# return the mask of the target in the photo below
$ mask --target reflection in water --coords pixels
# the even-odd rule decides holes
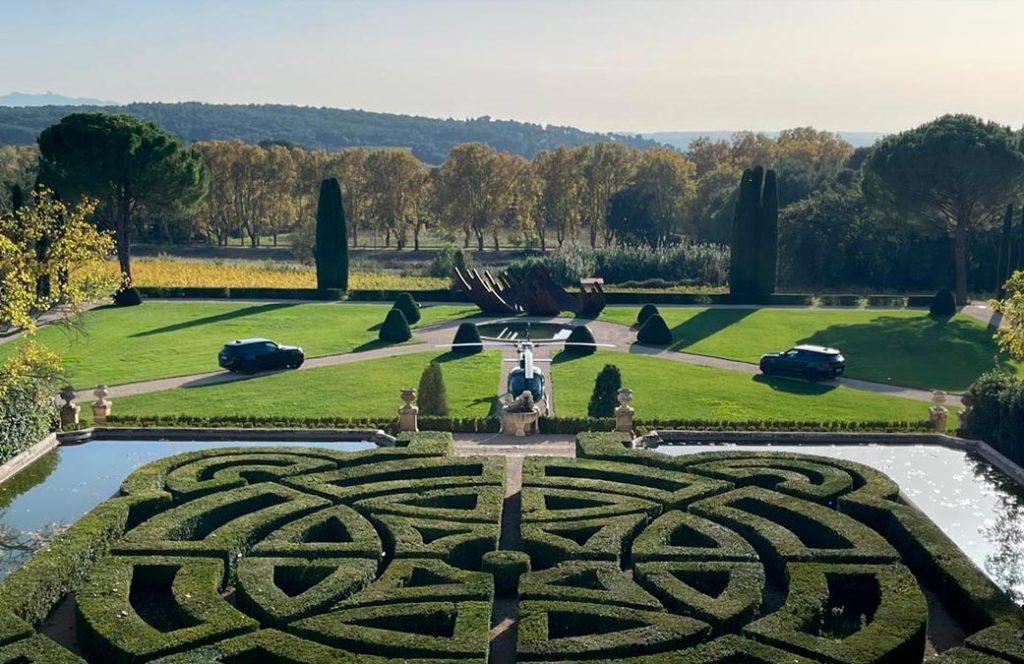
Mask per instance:
[[[56,467],[58,462],[58,452],[54,451],[47,454],[0,486],[0,578],[4,577],[9,571],[21,565],[59,533],[66,529],[66,524],[60,523],[40,524],[37,529],[25,530],[10,525],[5,517],[9,505],[20,496],[46,480]]]
[[[117,493],[123,479],[135,469],[149,462],[178,453],[210,448],[244,446],[308,446],[344,451],[372,449],[376,445],[368,442],[319,443],[275,442],[243,443],[237,442],[93,441],[82,445],[62,447],[45,456],[0,486],[0,580],[21,565],[52,538],[101,502]]]
[[[1024,605],[1024,489],[982,459],[960,451],[938,446],[890,446],[868,445],[846,446],[763,445],[751,446],[719,445],[673,445],[660,447],[657,451],[672,455],[682,455],[726,448],[756,451],[762,450],[811,454],[859,462],[884,472],[899,485],[903,498],[917,506],[981,569],[998,585],[1010,594],[1018,604]]]

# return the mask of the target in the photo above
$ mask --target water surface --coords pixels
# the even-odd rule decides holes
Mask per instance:
[[[262,441],[250,443],[233,441],[92,441],[79,445],[59,447],[0,486],[0,578],[4,577],[23,563],[42,542],[74,522],[98,504],[116,493],[125,477],[134,470],[152,461],[179,453],[220,447],[255,446],[306,446],[351,452],[375,448],[373,442],[272,442]]]
[[[901,495],[920,509],[954,541],[980,569],[1011,595],[1018,604],[1024,605],[1024,489],[980,457],[963,451],[935,445],[903,446],[860,445],[839,446],[783,445],[667,445],[656,448],[659,452],[676,456],[716,450],[770,451],[803,453],[853,461],[875,468],[885,473],[900,486]]]

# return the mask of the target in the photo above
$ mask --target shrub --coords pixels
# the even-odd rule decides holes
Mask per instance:
[[[954,315],[957,311],[957,304],[955,295],[949,288],[941,288],[932,299],[930,306],[930,314],[934,316],[948,317]]]
[[[659,346],[666,346],[672,343],[673,340],[671,332],[664,320],[658,313],[650,316],[640,328],[637,334],[637,341],[643,344]]]
[[[395,300],[393,307],[401,311],[410,325],[413,325],[420,321],[421,316],[418,305],[411,294],[407,292],[401,292]]]
[[[459,327],[454,337],[453,342],[452,352],[460,355],[467,355],[482,352],[483,348],[480,334],[476,324],[469,322],[463,322]],[[455,347],[459,344],[476,344],[471,346],[461,346]]]
[[[379,330],[379,340],[390,343],[402,343],[411,339],[412,335],[408,322],[401,310],[393,307],[388,313],[384,321]]]
[[[315,256],[318,288],[348,290],[348,265],[347,230],[342,201],[340,184],[337,178],[329,178],[321,181],[316,219]]]
[[[417,403],[419,407],[419,413],[426,416],[445,416],[449,415],[449,409],[444,381],[441,366],[436,362],[432,362],[424,369],[419,382]]]
[[[0,395],[0,465],[29,448],[45,436],[55,425],[57,416],[55,403],[44,395],[40,395],[37,386],[30,384],[17,384],[10,387]]]
[[[439,278],[452,278],[457,267],[462,272],[473,267],[472,255],[457,245],[449,244],[441,248],[435,255],[428,269],[429,276]]]
[[[597,375],[593,391],[588,406],[588,417],[613,417],[618,404],[617,397],[618,390],[622,387],[621,372],[617,366],[608,364]]]
[[[568,353],[574,355],[588,355],[593,354],[596,350],[594,336],[586,325],[580,325],[573,328],[564,345],[564,350]]]
[[[120,307],[137,306],[142,304],[143,300],[141,293],[137,288],[129,287],[116,291],[113,298],[115,306]]]
[[[642,326],[652,315],[660,315],[660,312],[655,304],[647,303],[642,306],[637,316],[636,323],[638,326]]]

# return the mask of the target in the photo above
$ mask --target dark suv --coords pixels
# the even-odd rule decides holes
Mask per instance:
[[[822,346],[810,345],[798,345],[787,351],[780,353],[771,353],[763,355],[760,360],[760,369],[765,375],[783,373],[800,375],[810,380],[814,380],[826,378],[834,378],[842,375],[846,367],[845,359],[839,350]]]
[[[304,361],[304,353],[300,347],[280,345],[268,339],[251,339],[235,340],[224,345],[218,356],[218,362],[221,367],[228,370],[248,373],[281,368],[298,368]]]

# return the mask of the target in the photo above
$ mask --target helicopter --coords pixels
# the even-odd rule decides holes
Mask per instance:
[[[506,382],[506,394],[514,399],[529,390],[535,403],[543,405],[543,412],[550,412],[550,403],[547,392],[545,374],[535,364],[540,363],[551,363],[550,359],[539,359],[534,357],[534,350],[539,347],[566,343],[566,339],[530,340],[530,326],[528,322],[524,338],[519,338],[517,333],[506,334],[505,330],[497,337],[481,337],[481,343],[467,343],[443,345],[438,347],[456,348],[463,347],[516,347],[517,359],[505,359],[505,362],[516,362],[518,366],[509,371]],[[611,344],[602,344],[572,341],[573,345],[595,347],[615,347]]]

